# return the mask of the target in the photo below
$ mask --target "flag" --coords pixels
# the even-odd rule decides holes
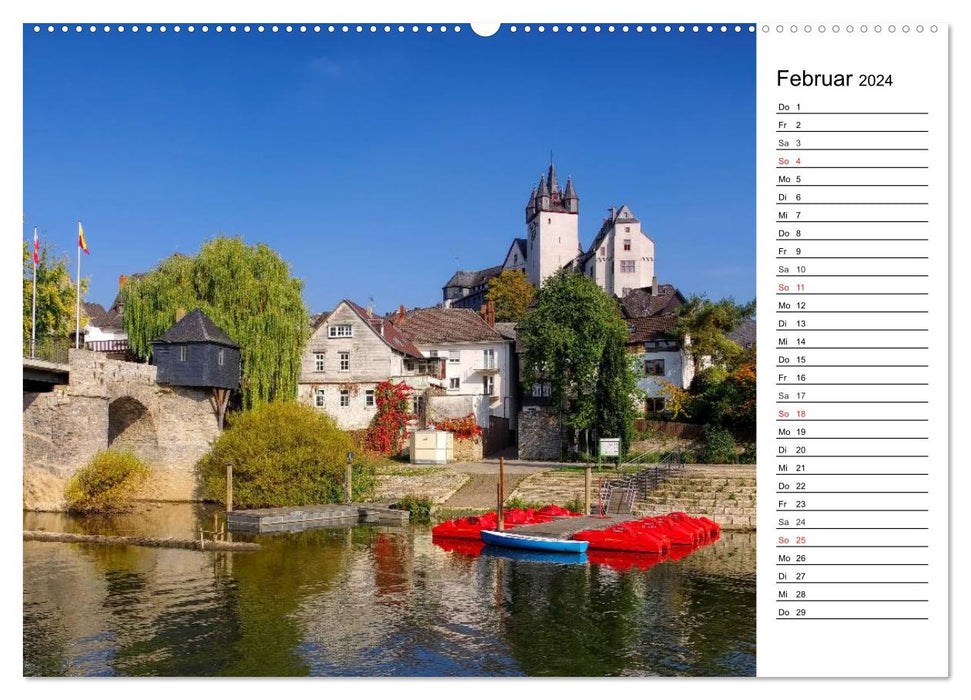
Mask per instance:
[[[38,265],[40,263],[39,252],[40,248],[39,241],[36,228],[34,229],[33,246],[33,260],[35,265]]]
[[[91,254],[87,246],[84,234],[83,228],[80,221],[78,223],[79,234],[78,237],[78,244],[79,248],[83,250],[87,254]]]

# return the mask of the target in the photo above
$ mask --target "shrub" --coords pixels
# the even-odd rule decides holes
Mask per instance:
[[[196,464],[203,482],[203,494],[206,499],[221,502],[225,501],[225,473],[227,463],[233,463],[233,501],[235,506],[243,508],[275,507],[340,502],[344,500],[344,480],[347,454],[354,446],[349,436],[338,428],[333,419],[309,406],[290,401],[266,403],[234,416],[230,426],[215,442],[209,452]],[[353,497],[355,501],[367,500],[374,486],[374,466],[358,456],[352,466]]]
[[[533,501],[526,501],[520,496],[516,496],[511,498],[507,498],[504,502],[504,510],[519,509],[525,510],[530,508],[539,509],[545,506],[545,503]]]
[[[68,482],[65,489],[65,497],[70,511],[84,513],[99,513],[122,512],[130,509],[134,494],[146,479],[150,471],[149,466],[130,451],[103,450],[95,454],[89,463],[75,473]]]
[[[734,463],[737,459],[735,448],[735,441],[733,435],[727,430],[710,426],[706,426],[703,437],[704,445],[701,456],[704,462],[714,464]]]
[[[390,506],[391,508],[396,509],[405,510],[409,512],[411,522],[424,523],[430,522],[431,518],[431,513],[434,506],[433,500],[425,496],[406,495]]]
[[[584,499],[578,495],[571,500],[567,502],[562,506],[573,512],[585,514],[584,511]]]

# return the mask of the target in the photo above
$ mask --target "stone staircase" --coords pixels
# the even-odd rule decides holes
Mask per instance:
[[[633,513],[640,516],[665,514],[674,511],[682,511],[693,516],[704,515],[716,521],[726,530],[754,530],[756,526],[756,465],[685,465],[684,470],[671,476],[644,497],[640,497],[633,503]]]

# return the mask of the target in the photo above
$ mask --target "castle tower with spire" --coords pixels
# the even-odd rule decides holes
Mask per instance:
[[[526,270],[529,281],[538,287],[549,276],[574,260],[581,253],[578,229],[579,200],[570,177],[564,189],[560,188],[552,157],[547,173],[541,176],[538,185],[533,190],[527,203],[525,214],[527,233],[527,261]]]

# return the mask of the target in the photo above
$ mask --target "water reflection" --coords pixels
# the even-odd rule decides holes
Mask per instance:
[[[677,561],[658,562],[647,555],[621,557],[589,553],[585,564],[527,561],[484,550],[474,543],[443,548],[433,544],[426,528],[361,527],[235,537],[261,542],[262,550],[253,554],[24,542],[24,674],[31,675],[753,675],[755,670],[754,535],[725,534],[720,541]],[[200,525],[211,530],[214,512],[199,505],[160,506],[140,514],[103,521],[48,514],[25,514],[24,528],[180,537],[196,536]]]

